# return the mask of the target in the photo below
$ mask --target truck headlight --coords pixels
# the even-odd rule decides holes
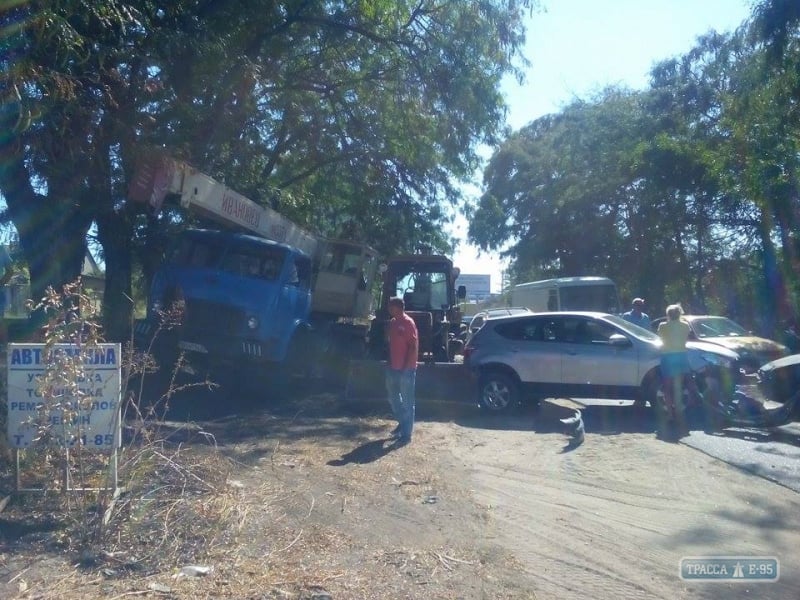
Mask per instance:
[[[247,327],[251,330],[256,330],[259,326],[259,321],[257,317],[253,316],[252,316],[247,319]]]

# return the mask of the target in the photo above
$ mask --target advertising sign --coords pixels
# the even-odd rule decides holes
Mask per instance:
[[[467,298],[474,300],[477,299],[484,299],[490,297],[491,293],[491,276],[487,274],[465,274],[461,273],[456,280],[456,286],[463,285],[467,288]]]
[[[26,448],[34,444],[43,426],[65,447],[70,448],[81,444],[85,449],[109,451],[119,447],[120,441],[121,344],[98,344],[90,347],[67,344],[59,344],[49,347],[43,344],[8,344],[8,440],[12,448]],[[46,369],[59,364],[59,360],[79,362],[77,381],[58,390],[56,383],[44,391]],[[42,415],[45,396],[52,407],[46,415]]]

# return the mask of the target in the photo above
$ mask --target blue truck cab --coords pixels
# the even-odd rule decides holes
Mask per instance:
[[[247,234],[203,229],[189,229],[181,234],[153,279],[149,296],[147,318],[137,326],[137,335],[152,336],[166,312],[178,310],[180,323],[172,332],[164,332],[169,341],[185,352],[206,357],[217,365],[251,363],[278,363],[284,361],[297,330],[309,327],[312,298],[312,261],[309,256],[290,246]]]

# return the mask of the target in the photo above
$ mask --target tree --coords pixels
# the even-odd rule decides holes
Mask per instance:
[[[60,236],[74,249],[94,221],[106,264],[105,323],[111,338],[119,339],[127,329],[133,252],[140,247],[145,265],[156,261],[161,244],[134,241],[139,233],[159,233],[166,224],[124,202],[126,185],[141,154],[156,147],[190,163],[259,202],[277,204],[281,213],[325,234],[357,231],[384,253],[412,249],[421,242],[446,251],[450,243],[442,232],[446,203],[458,201],[456,182],[469,176],[477,164],[477,144],[494,143],[501,129],[504,106],[498,83],[506,73],[517,73],[513,62],[523,41],[522,14],[534,4],[530,0],[417,2],[380,0],[273,3],[265,0],[177,1],[163,6],[144,1],[60,0],[46,4],[30,3],[2,9],[5,52],[0,93],[4,101],[2,155],[0,186],[32,267],[33,290],[68,279],[73,267],[55,275],[45,268],[45,240]]]
[[[470,239],[484,250],[502,246],[509,239],[515,240],[507,253],[514,258],[512,265],[516,280],[563,275],[608,274],[613,276],[636,255],[634,251],[626,255],[621,224],[625,219],[630,232],[629,199],[633,189],[630,161],[644,134],[641,130],[641,100],[637,94],[613,88],[605,91],[595,103],[576,101],[560,114],[541,118],[509,138],[493,156],[484,174],[486,190],[479,202],[469,229]]]
[[[796,9],[779,0],[760,5],[753,23],[728,36],[709,31],[685,55],[659,63],[651,72],[651,87],[639,94],[610,90],[591,101],[577,100],[560,113],[540,119],[507,139],[491,159],[484,177],[486,187],[470,227],[470,238],[484,249],[502,248],[510,238],[512,245],[506,250],[517,278],[596,272],[614,277],[625,294],[643,294],[657,302],[684,301],[691,310],[742,308],[741,298],[753,289],[762,290],[761,314],[787,314],[782,301],[784,283],[800,279],[796,233],[800,216],[798,177],[798,109],[800,97],[800,50]],[[720,267],[728,274],[738,259],[745,273],[736,277],[718,277]],[[760,277],[749,270],[760,263]],[[765,42],[764,31],[773,32]]]

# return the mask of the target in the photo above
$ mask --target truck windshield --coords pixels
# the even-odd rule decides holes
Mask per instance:
[[[170,264],[181,267],[217,269],[240,276],[268,280],[273,280],[279,278],[287,251],[281,247],[257,244],[242,244],[230,245],[222,243],[222,239],[208,238],[203,239],[184,237],[179,243],[169,259]]]
[[[612,284],[588,284],[577,286],[564,286],[559,288],[562,310],[587,310],[615,314],[619,312],[619,303],[617,297],[616,287]]]
[[[418,272],[414,271],[407,274],[397,280],[396,295],[403,298],[407,310],[426,310],[447,308],[449,304],[448,291],[448,278],[445,272]]]

